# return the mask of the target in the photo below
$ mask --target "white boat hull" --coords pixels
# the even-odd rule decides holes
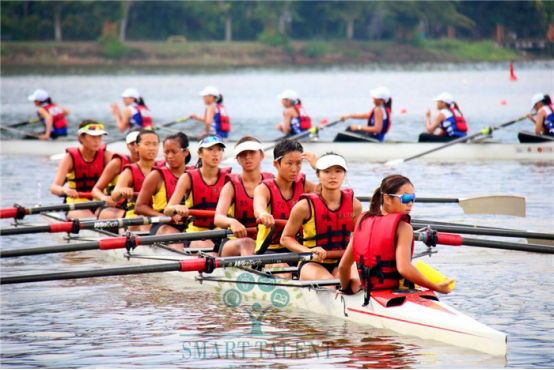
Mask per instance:
[[[495,143],[480,143],[458,144],[424,156],[420,159],[434,161],[465,161],[488,160],[510,160],[537,161],[541,162],[554,161],[554,142],[529,144],[509,143],[505,144]],[[320,141],[307,141],[302,143],[305,150],[313,152],[318,156],[330,151],[343,155],[347,160],[357,162],[382,162],[402,158],[406,158],[439,147],[442,143],[396,143],[388,142],[376,144],[372,143],[340,143]],[[8,155],[56,156],[59,160],[59,155],[64,153],[66,148],[79,145],[78,141],[41,141],[19,140],[1,140],[0,154]],[[109,149],[115,152],[127,153],[126,145],[123,141],[107,145]],[[227,150],[224,156],[228,157],[232,156],[232,150]],[[229,146],[231,149],[235,142],[230,141]],[[265,142],[264,147],[274,143]],[[159,156],[163,155],[161,146]]]

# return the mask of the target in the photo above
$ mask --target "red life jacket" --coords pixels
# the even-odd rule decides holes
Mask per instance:
[[[400,222],[410,222],[410,216],[405,214],[398,213],[394,213],[384,216],[375,216],[364,219],[360,218],[357,223],[354,233],[353,250],[354,256],[364,288],[369,290],[374,289],[394,289],[399,287],[399,281],[402,277],[398,272],[396,265],[396,231]],[[412,240],[412,255],[413,253],[414,243]]]
[[[119,173],[123,172],[124,167],[130,164],[130,157],[131,156],[118,153],[114,153],[112,157],[112,160],[116,158],[118,158],[121,160],[121,164],[120,168]],[[107,194],[112,194],[113,191],[115,187],[115,185],[110,185],[113,181],[105,188]]]
[[[56,129],[60,129],[64,128],[68,126],[68,123],[63,112],[63,110],[53,103],[48,104],[42,106],[52,117],[53,121],[53,125],[52,127]],[[43,118],[39,116],[40,117],[42,121],[44,119]]]
[[[456,130],[460,132],[466,132],[468,131],[468,127],[465,119],[463,115],[457,113],[459,113],[459,112],[451,106],[448,107],[452,114],[455,120]]]
[[[106,149],[106,145],[101,145],[97,152],[93,161],[91,162],[86,162],[83,157],[78,147],[67,148],[65,152],[69,153],[73,161],[73,170],[75,174],[75,178],[71,180],[75,185],[75,190],[82,192],[90,192],[93,188],[100,177],[105,167],[104,154]]]
[[[392,123],[391,118],[391,111],[389,107],[385,107],[386,115],[387,113],[387,118],[383,120],[383,126],[384,126],[380,132],[385,134],[388,133]],[[372,125],[372,121],[375,109],[374,107],[370,112],[367,123],[367,125],[371,127]]]
[[[145,128],[152,127],[153,125],[151,114],[147,107],[143,105],[137,104],[136,107],[142,119],[142,127]]]
[[[292,183],[293,190],[291,198],[287,200],[283,197],[279,187],[274,179],[265,180],[261,183],[267,186],[270,192],[271,199],[270,200],[272,215],[275,219],[288,219],[293,206],[299,201],[300,197],[304,192],[305,178],[305,174],[301,173],[293,184]],[[280,240],[283,229],[281,227],[278,232],[274,232],[271,243],[269,244],[280,244]]]
[[[345,250],[349,242],[352,230],[353,214],[354,216],[353,205],[353,192],[350,188],[341,190],[342,196],[340,209],[333,211],[328,208],[318,194],[314,193],[303,194],[300,199],[306,199],[313,204],[314,212],[313,218],[315,222],[315,229],[316,235],[302,239],[306,241],[316,240],[316,246],[321,247],[326,250]]]
[[[133,191],[140,193],[143,184],[145,179],[145,175],[142,172],[138,164],[139,163],[133,163],[125,166],[124,169],[129,168],[131,169],[133,178]],[[138,197],[134,197],[128,200],[126,210],[128,211],[132,211],[135,209],[135,205]]]
[[[311,118],[307,114],[304,108],[299,104],[294,105],[294,107],[299,115],[298,117],[301,131],[302,130],[306,130],[311,128],[312,126]]]
[[[175,191],[177,183],[179,179],[179,178],[174,175],[169,168],[165,166],[161,167],[156,166],[152,169],[158,171],[159,171],[165,184],[166,194],[166,199],[168,203],[171,198],[171,197]]]
[[[221,104],[217,104],[218,116],[219,122],[219,130],[223,132],[230,132],[231,128],[230,119],[226,111],[226,108]]]
[[[235,198],[234,203],[235,207],[234,218],[237,219],[240,223],[246,227],[254,227],[257,225],[254,213],[253,198],[248,195],[245,189],[241,176],[238,174],[228,174],[227,176],[234,188],[235,192]],[[273,174],[264,172],[261,173],[262,180],[260,181],[273,179]]]
[[[220,168],[218,172],[218,178],[215,184],[211,185],[207,185],[204,180],[199,169],[192,170],[188,173],[191,179],[191,188],[193,199],[193,206],[189,209],[211,210],[215,210],[223,187],[227,181],[227,174],[231,172],[231,167]],[[194,217],[193,225],[199,227],[204,227],[212,229],[215,227],[213,217],[209,218],[205,217]],[[190,196],[190,192],[186,197]]]

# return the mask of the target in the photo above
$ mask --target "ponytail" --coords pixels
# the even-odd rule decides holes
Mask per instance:
[[[390,99],[384,103],[385,108],[388,108],[389,111],[392,112],[392,98],[388,98]]]
[[[551,97],[547,94],[545,94],[544,97],[543,101],[542,99],[543,104],[547,105],[551,105],[552,103]]]
[[[140,105],[141,105],[147,108],[146,104],[145,103],[143,98],[141,96],[136,102]]]
[[[376,216],[381,214],[382,199],[383,195],[381,193],[381,187],[377,187],[379,188],[376,188],[372,196],[370,204],[370,208],[368,212],[368,216]],[[365,214],[364,217],[365,219]]]
[[[452,104],[455,109],[463,116],[463,114],[460,109],[457,103],[455,102],[452,103]]]
[[[223,96],[221,93],[218,97],[217,95],[215,100],[217,104],[222,104],[223,102]]]

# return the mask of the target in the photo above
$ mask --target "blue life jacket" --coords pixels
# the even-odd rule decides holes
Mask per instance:
[[[389,131],[390,125],[390,109],[380,106],[375,108],[381,108],[382,109],[384,114],[382,128],[380,133],[370,135],[382,142],[384,141],[385,134]],[[368,126],[370,127],[374,127],[375,125],[375,114],[374,116],[375,107],[370,113],[370,115],[368,119]]]
[[[546,116],[544,120],[543,125],[546,129],[548,134],[554,134],[554,105],[551,104],[547,106],[542,107],[544,108],[548,107],[550,109],[550,113]]]

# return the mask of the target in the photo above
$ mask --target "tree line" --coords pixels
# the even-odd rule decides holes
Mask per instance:
[[[456,37],[474,40],[495,38],[497,24],[504,25],[506,30],[520,38],[545,37],[549,24],[554,23],[554,2],[546,1],[404,1],[400,2],[390,1],[236,1],[222,0],[202,1],[101,1],[82,0],[78,1],[1,1],[1,33],[4,40],[24,41],[43,40],[70,41],[91,41],[110,35],[122,41],[164,41],[171,35],[181,35],[192,41],[247,41],[276,38],[303,40],[413,40],[419,38],[440,38],[455,30]]]

